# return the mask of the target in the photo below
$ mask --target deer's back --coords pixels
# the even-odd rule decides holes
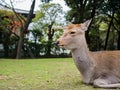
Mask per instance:
[[[99,77],[101,75],[111,75],[109,74],[114,75],[115,75],[119,77],[120,77],[120,51],[102,51],[98,52],[93,52],[91,53],[94,61],[95,66],[94,64],[94,68],[95,74],[94,72],[95,77]]]

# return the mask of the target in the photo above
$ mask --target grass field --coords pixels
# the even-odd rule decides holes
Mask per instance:
[[[87,86],[83,84],[82,83],[80,74],[74,64],[73,60],[70,58],[57,58],[53,59],[26,59],[20,60],[4,59],[0,59],[0,90],[103,90],[105,89],[100,89],[94,88],[91,86]]]

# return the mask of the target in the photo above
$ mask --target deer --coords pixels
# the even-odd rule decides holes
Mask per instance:
[[[91,22],[91,19],[88,20],[82,23],[78,24],[71,24],[66,27],[59,39],[57,39],[56,43],[60,48],[64,48],[70,50],[72,55],[72,57],[74,61],[77,68],[81,74],[82,78],[82,82],[87,85],[92,85],[94,87],[101,88],[105,88],[109,89],[114,88],[120,88],[120,52],[119,50],[115,50],[111,51],[110,50],[106,51],[94,51],[94,52],[89,50],[86,40],[85,35],[85,31],[87,31],[89,26]]]

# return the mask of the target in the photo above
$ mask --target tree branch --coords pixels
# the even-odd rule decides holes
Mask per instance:
[[[24,31],[25,33],[29,25],[32,20],[32,16],[34,11],[35,4],[35,0],[33,0],[33,3],[32,3],[30,11],[28,17],[27,15],[27,20],[24,26]]]

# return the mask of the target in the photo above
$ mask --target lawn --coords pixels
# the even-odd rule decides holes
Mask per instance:
[[[0,59],[0,90],[103,90],[105,89],[100,89],[94,88],[91,86],[87,86],[83,84],[82,83],[80,74],[74,64],[73,60],[70,58],[57,58],[53,59],[24,59],[20,60],[4,59]]]

